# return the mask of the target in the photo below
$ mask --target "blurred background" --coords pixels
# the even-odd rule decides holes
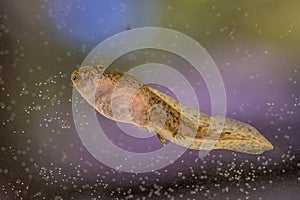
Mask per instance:
[[[299,188],[300,118],[300,2],[295,0],[216,1],[198,0],[181,1],[177,0],[111,0],[105,1],[61,0],[29,0],[25,1],[9,0],[2,0],[0,4],[0,110],[0,199],[296,199],[300,194]],[[253,124],[274,145],[274,149],[261,155],[250,155],[222,150],[211,151],[204,159],[198,159],[198,151],[188,151],[172,165],[154,172],[142,174],[132,174],[116,171],[98,162],[86,149],[77,135],[72,116],[72,85],[70,81],[70,74],[83,60],[92,49],[103,40],[117,33],[130,29],[149,26],[170,28],[188,35],[204,46],[214,60],[221,72],[226,89],[227,101],[227,116]],[[183,71],[187,68],[171,56],[166,60],[154,57],[160,54],[146,52],[127,54],[113,64],[125,67],[150,60],[159,60],[170,66],[175,65]],[[154,137],[145,140],[129,138],[119,141],[124,146],[138,144],[160,148],[158,140]],[[200,95],[207,92],[200,77],[195,83],[195,91]],[[110,120],[99,116],[99,120],[110,123],[112,132],[117,140],[121,134]],[[200,107],[206,112],[210,112],[209,96],[206,94]]]

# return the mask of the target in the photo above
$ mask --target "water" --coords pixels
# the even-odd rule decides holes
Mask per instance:
[[[0,130],[0,199],[189,199],[295,199],[299,194],[299,170],[300,90],[299,29],[296,25],[298,20],[296,6],[290,3],[255,2],[253,6],[236,2],[226,6],[221,2],[208,2],[152,1],[152,3],[120,1],[108,1],[102,4],[85,5],[84,1],[66,1],[66,5],[59,5],[57,1],[26,2],[4,1],[0,9],[0,35],[1,39],[0,58],[0,105],[1,111]],[[227,116],[252,124],[273,144],[274,149],[261,155],[251,155],[223,150],[215,150],[208,153],[201,152],[189,150],[173,163],[164,168],[151,172],[138,174],[122,172],[106,166],[89,153],[77,134],[72,113],[72,88],[70,76],[75,67],[80,65],[89,52],[101,41],[118,32],[142,26],[160,26],[177,30],[191,37],[204,46],[215,62],[222,76],[226,90]],[[208,90],[203,79],[185,60],[170,53],[154,50],[141,50],[122,56],[111,65],[125,71],[137,65],[152,62],[159,62],[178,70],[190,81],[200,102],[199,107],[204,111],[210,113],[212,104]],[[97,119],[106,126],[109,133],[108,137],[118,146],[127,150],[151,151],[162,148],[155,135],[142,131],[150,137],[137,138],[127,135],[113,122],[97,114]],[[91,9],[102,6],[103,15]],[[270,7],[275,8],[270,12],[264,11]],[[80,114],[84,116],[84,111],[78,110]]]

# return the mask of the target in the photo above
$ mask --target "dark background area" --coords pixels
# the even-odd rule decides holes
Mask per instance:
[[[0,4],[0,148],[0,199],[297,199],[300,194],[299,188],[300,116],[300,5],[299,1],[208,1],[204,0],[178,1],[111,1],[31,0],[27,1],[3,0]],[[70,75],[96,45],[108,37],[125,30],[144,26],[157,26],[177,30],[191,37],[203,45],[219,67],[226,87],[227,103],[227,116],[255,125],[266,138],[274,145],[274,149],[261,155],[250,155],[222,150],[211,151],[205,158],[199,160],[197,151],[188,151],[172,165],[160,170],[143,174],[131,174],[117,171],[106,166],[99,162],[87,151],[77,135],[72,116],[72,85],[70,81]],[[141,61],[130,62],[127,56],[121,58],[113,64],[126,68]],[[99,115],[99,120],[110,125],[117,139],[122,133],[115,128],[114,122]],[[156,138],[138,141],[146,146],[148,142],[159,148]],[[210,101],[205,99],[200,107],[206,112],[210,112]],[[199,94],[206,90],[199,78],[200,85],[194,90]],[[179,61],[164,63],[178,68]],[[121,141],[126,145],[135,144],[128,136],[128,141]],[[151,54],[145,53],[142,60],[152,59]],[[136,52],[134,56],[142,56]]]

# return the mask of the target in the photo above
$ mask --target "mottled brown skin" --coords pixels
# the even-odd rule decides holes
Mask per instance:
[[[231,119],[219,117],[212,117],[187,105],[183,105],[174,99],[140,82],[133,77],[111,69],[106,69],[100,66],[85,66],[73,71],[71,78],[75,87],[84,98],[100,113],[110,119],[122,122],[131,123],[142,129],[146,129],[157,134],[159,140],[164,144],[164,138],[177,144],[191,149],[200,150],[223,149],[238,151],[251,154],[260,154],[265,151],[273,149],[272,144],[265,139],[254,127],[239,121]],[[212,121],[221,122],[225,120],[223,127],[215,129],[210,127]]]
[[[118,121],[128,122],[129,118],[131,118],[132,122],[139,127],[143,129],[147,128],[151,121],[150,116],[150,112],[151,107],[158,104],[165,108],[167,116],[166,122],[163,129],[167,130],[175,136],[178,131],[179,124],[180,118],[180,112],[172,108],[167,102],[151,92],[146,85],[140,83],[131,77],[127,75],[126,80],[119,80],[123,77],[124,78],[122,73],[110,69],[106,69],[103,73],[102,78],[98,81],[96,89],[95,100],[95,106],[98,111],[103,114],[107,117],[111,119],[115,119],[117,117],[113,114],[112,107],[112,101],[118,102],[118,100],[128,96],[129,103],[127,104],[121,101],[122,102],[114,106],[117,106],[122,110],[122,106],[129,110],[130,116],[124,116],[120,119]],[[131,93],[129,93],[132,87],[135,90]],[[126,85],[121,83],[126,82]]]

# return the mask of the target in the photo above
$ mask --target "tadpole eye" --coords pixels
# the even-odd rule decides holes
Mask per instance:
[[[77,75],[73,77],[74,82],[75,81],[79,80],[79,76]]]
[[[72,75],[72,80],[74,81],[78,81],[80,77],[78,73],[78,70],[77,70],[73,72]]]

